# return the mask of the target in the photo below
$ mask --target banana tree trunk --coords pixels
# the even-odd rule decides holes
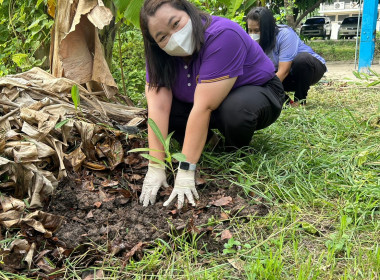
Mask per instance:
[[[99,31],[109,25],[113,18],[113,14],[109,8],[105,7],[101,0],[78,0],[72,1],[58,0],[57,3],[55,17],[55,23],[51,43],[51,68],[52,74],[56,77],[65,77],[74,81],[80,84],[85,84],[89,91],[97,91],[102,90],[108,99],[112,99],[118,93],[118,89],[110,71],[109,67],[112,57],[112,46],[116,31],[107,35],[107,47],[103,49],[99,36]],[[127,104],[132,106],[133,102],[127,97]],[[107,50],[108,60],[108,64],[104,54],[105,49]],[[114,23],[110,30],[115,28]]]
[[[115,18],[114,16],[109,25],[105,26],[102,30],[99,30],[99,38],[103,46],[104,50],[104,56],[107,63],[112,73],[112,57],[114,44],[116,36],[118,30],[120,25],[115,24]],[[109,0],[105,0],[107,1],[104,1],[105,6],[110,9],[113,15],[116,15],[117,11],[113,1]]]

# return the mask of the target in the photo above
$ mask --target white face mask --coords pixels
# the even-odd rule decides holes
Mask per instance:
[[[193,54],[195,47],[195,43],[193,39],[191,18],[189,18],[188,23],[180,30],[171,35],[170,39],[166,45],[163,49],[166,53],[172,56],[188,56]]]
[[[252,34],[249,34],[252,39],[258,42],[260,38],[260,34],[256,34],[250,33]]]

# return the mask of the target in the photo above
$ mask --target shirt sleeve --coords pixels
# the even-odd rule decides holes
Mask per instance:
[[[243,74],[243,69],[244,63],[247,53],[247,47],[238,33],[230,29],[226,29],[214,36],[208,38],[205,43],[203,55],[198,78],[198,83],[207,83],[214,82],[230,78],[236,77]]]
[[[279,45],[279,62],[286,62],[293,61],[294,59],[298,53],[298,40],[299,40],[298,36],[294,31],[289,28],[281,28],[279,33],[277,37],[277,42]]]

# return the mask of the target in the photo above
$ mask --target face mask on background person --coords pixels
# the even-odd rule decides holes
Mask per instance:
[[[256,34],[250,33],[252,34],[249,34],[251,38],[257,42],[258,42],[260,38],[260,34]]]
[[[188,56],[193,54],[195,48],[195,44],[193,39],[191,18],[189,19],[187,24],[180,30],[171,35],[170,39],[166,45],[163,49],[166,53],[172,56]]]

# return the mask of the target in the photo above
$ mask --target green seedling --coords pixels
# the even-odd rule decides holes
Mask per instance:
[[[80,95],[78,87],[76,84],[74,84],[71,89],[71,97],[74,104],[76,115],[78,118],[78,107],[81,111],[80,106]],[[71,118],[69,118],[60,122],[55,125],[55,129],[59,129],[60,128],[69,122]]]
[[[235,240],[233,237],[229,239],[227,243],[224,244],[223,254],[232,254],[237,252],[237,250],[241,250],[242,248],[242,247],[246,249],[251,249],[251,245],[247,243],[242,245],[240,241]]]
[[[173,159],[176,159],[178,161],[185,161],[186,159],[185,155],[181,153],[172,153],[170,150],[170,144],[171,138],[174,132],[171,132],[165,139],[162,134],[160,130],[154,121],[150,118],[148,120],[148,124],[151,128],[163,146],[164,150],[163,151],[159,150],[156,150],[148,148],[138,148],[130,150],[128,151],[131,152],[146,152],[155,151],[164,152],[165,156],[164,161],[161,160],[149,154],[142,154],[140,155],[147,159],[165,166],[173,172],[174,172],[173,163]]]
[[[71,89],[71,95],[75,108],[76,111],[80,105],[80,96],[78,88],[76,84],[74,84]]]

